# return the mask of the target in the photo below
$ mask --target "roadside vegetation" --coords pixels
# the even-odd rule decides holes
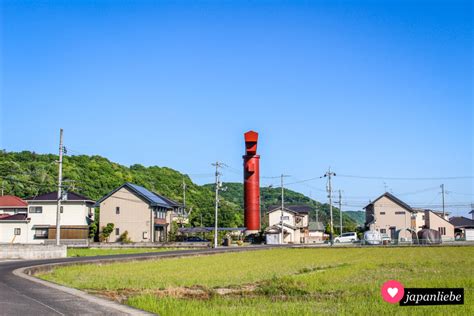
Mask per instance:
[[[126,254],[147,253],[169,251],[174,250],[178,250],[178,248],[69,248],[68,247],[67,254],[68,257],[74,257],[97,256],[102,256],[111,255]],[[187,248],[179,248],[180,250],[184,250]]]
[[[94,294],[104,296],[138,308],[163,315],[294,315],[339,314],[372,315],[381,314],[428,315],[474,315],[474,247],[408,247],[397,248],[281,249],[264,250],[206,256],[175,258],[147,261],[105,264],[97,266],[83,265],[60,267],[39,277],[43,279],[87,291]],[[463,287],[465,291],[465,306],[438,306],[402,307],[384,302],[380,294],[381,284],[390,279],[398,280],[406,287]]]

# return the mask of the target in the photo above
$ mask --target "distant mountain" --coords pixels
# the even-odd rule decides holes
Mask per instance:
[[[285,200],[285,204],[290,205],[309,205],[312,209],[310,216],[310,220],[316,220],[316,217],[326,225],[330,222],[330,218],[329,205],[325,203],[321,203],[310,198],[300,193],[285,188],[284,192]],[[281,204],[281,188],[275,188],[263,187],[260,189],[261,197],[261,211],[265,212],[269,210],[270,206],[277,206]],[[243,210],[244,206],[243,197],[243,183],[224,183],[223,186],[227,189],[219,194],[226,200],[238,205]],[[343,225],[346,231],[349,230],[354,230],[357,225],[357,222],[343,211]],[[333,221],[336,233],[338,232],[339,222],[339,210],[337,207],[333,207]],[[214,189],[214,184],[207,184],[203,186]]]
[[[344,214],[346,214],[356,222],[359,226],[363,226],[365,223],[365,211],[343,211]]]

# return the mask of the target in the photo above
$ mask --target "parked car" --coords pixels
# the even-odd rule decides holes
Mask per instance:
[[[208,240],[206,240],[200,237],[196,236],[191,236],[189,237],[188,237],[183,241],[188,242],[208,242]]]
[[[340,236],[336,237],[334,240],[335,243],[347,243],[359,241],[358,237],[356,232],[347,232],[349,233],[344,233]]]

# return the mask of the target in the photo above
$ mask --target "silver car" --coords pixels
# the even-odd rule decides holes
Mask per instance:
[[[359,240],[356,232],[346,232],[348,233],[343,233],[342,235],[335,238],[334,241],[336,243],[348,243],[355,242]]]

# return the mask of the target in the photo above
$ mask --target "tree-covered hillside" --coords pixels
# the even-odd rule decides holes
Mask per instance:
[[[188,176],[170,168],[154,166],[148,167],[137,164],[128,167],[110,161],[100,156],[88,156],[84,155],[72,156],[65,155],[63,166],[64,188],[84,195],[97,200],[115,188],[126,182],[131,182],[168,197],[178,202],[182,202],[183,190],[182,186],[183,178],[186,183],[186,201],[187,209],[192,208],[190,219],[193,226],[199,226],[201,222],[205,226],[212,226],[214,222],[214,184],[200,186],[194,183]],[[0,151],[0,183],[3,187],[4,193],[18,196],[24,198],[56,190],[58,169],[57,164],[58,156],[51,154],[37,154],[29,151],[17,152]],[[227,190],[221,192],[221,200],[219,216],[220,226],[233,227],[243,227],[243,185],[239,183],[225,183]],[[322,204],[292,190],[285,189],[285,204],[305,204],[312,207],[311,220],[315,219],[317,209],[319,220],[327,224],[329,220],[329,204]],[[261,191],[262,212],[267,211],[270,205],[280,205],[280,189],[264,187]],[[357,223],[343,212],[344,225],[348,231],[354,229]],[[334,220],[336,231],[339,223],[339,210],[334,206]]]
[[[356,222],[359,226],[363,226],[365,222],[365,212],[363,211],[346,211],[342,213],[344,213],[346,214]]]
[[[186,183],[187,190],[186,195],[186,203],[188,210],[192,207],[191,218],[191,224],[200,225],[202,220],[203,225],[210,226],[214,223],[214,193],[208,187],[200,186],[192,182],[189,177],[170,168],[153,166],[147,167],[138,164],[128,167],[112,162],[105,158],[98,156],[78,155],[80,156],[64,156],[63,173],[65,189],[85,195],[94,200],[98,199],[125,182],[132,182],[182,203],[183,190],[182,186],[183,178]],[[50,154],[37,154],[29,151],[17,152],[10,152],[0,151],[0,185],[3,185],[4,193],[18,196],[24,198],[56,190],[58,171],[57,162],[59,156]],[[236,227],[243,225],[243,216],[242,211],[238,204],[224,200],[221,203],[219,220],[222,225]]]
[[[325,224],[329,223],[330,219],[329,205],[325,203],[324,204],[314,200],[300,193],[287,189],[284,190],[285,200],[285,204],[290,205],[309,205],[312,209],[310,216],[311,220],[316,220],[316,212],[319,220]],[[277,188],[261,187],[261,208],[262,212],[266,212],[272,206],[276,206],[281,204],[281,188]],[[220,193],[225,200],[238,205],[243,210],[243,183],[224,183],[225,190]],[[344,230],[349,230],[353,231],[357,225],[356,221],[343,212],[343,222]],[[340,213],[338,207],[333,207],[333,220],[336,234],[338,232]],[[215,188],[213,184],[204,185],[211,189]]]

